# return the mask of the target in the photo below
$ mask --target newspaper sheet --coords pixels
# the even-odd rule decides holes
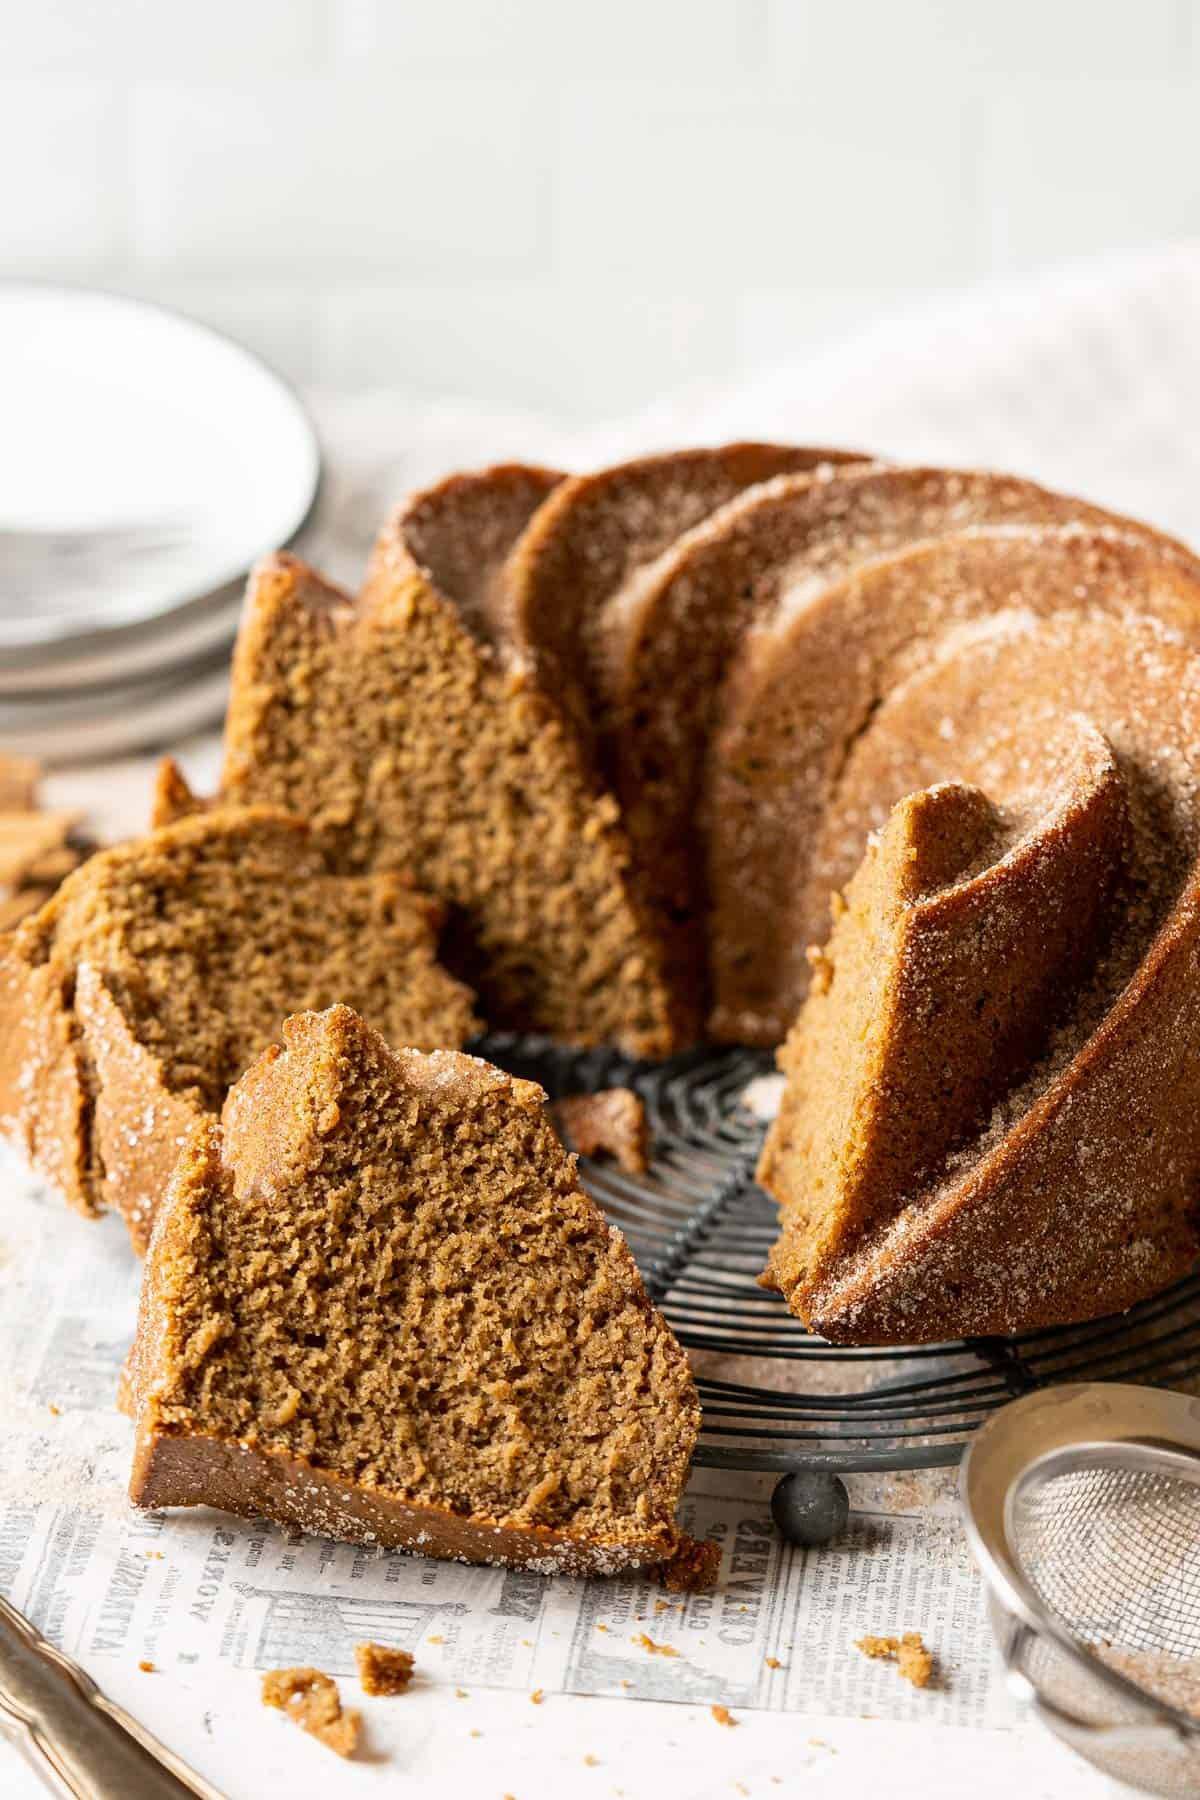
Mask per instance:
[[[337,1676],[353,1674],[355,1643],[372,1640],[412,1650],[425,1677],[461,1689],[606,1696],[790,1713],[865,1716],[974,1727],[1007,1725],[1011,1714],[991,1658],[980,1586],[956,1521],[942,1504],[906,1512],[884,1486],[857,1491],[848,1533],[827,1549],[801,1551],[783,1542],[770,1520],[771,1477],[699,1470],[683,1506],[686,1529],[723,1545],[721,1580],[713,1592],[675,1596],[642,1577],[588,1581],[465,1566],[358,1547],[212,1512],[142,1513],[126,1502],[132,1428],[114,1407],[118,1375],[132,1333],[139,1271],[115,1218],[96,1224],[76,1218],[6,1155],[0,1169],[3,1191],[0,1334],[6,1412],[0,1447],[0,1590],[112,1692],[122,1694],[133,1669],[220,1686],[270,1668],[309,1663]],[[939,1685],[920,1692],[855,1648],[857,1637],[919,1629],[940,1658]],[[912,1481],[894,1490],[911,1502]]]

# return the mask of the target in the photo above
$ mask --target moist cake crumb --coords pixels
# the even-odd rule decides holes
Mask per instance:
[[[648,1654],[656,1654],[671,1658],[678,1657],[679,1651],[672,1645],[657,1643],[644,1633],[634,1634],[632,1641],[645,1649]]]
[[[867,1658],[894,1661],[901,1677],[917,1687],[924,1688],[933,1686],[934,1656],[925,1646],[920,1632],[906,1632],[900,1637],[867,1635],[856,1641],[856,1646]]]
[[[409,1652],[373,1642],[365,1642],[355,1645],[355,1656],[360,1683],[364,1692],[373,1696],[390,1696],[404,1693],[409,1687],[414,1671],[414,1658]]]
[[[280,1710],[296,1724],[344,1758],[352,1756],[358,1742],[361,1728],[361,1714],[354,1710],[343,1711],[337,1685],[327,1674],[315,1668],[302,1666],[270,1671],[263,1675],[261,1694],[263,1705]]]
[[[358,870],[401,867],[452,906],[463,967],[492,1029],[543,1032],[569,1043],[619,1043],[636,1055],[667,1055],[677,1042],[656,939],[643,916],[617,805],[591,769],[559,705],[511,637],[496,578],[511,544],[558,479],[549,471],[512,466],[452,477],[412,498],[381,532],[362,593],[353,600],[289,555],[271,556],[251,575],[233,669],[221,786],[225,799],[267,801],[303,811],[329,832],[342,867]]]
[[[717,1703],[710,1707],[711,1716],[718,1724],[728,1727],[735,1727],[740,1723],[725,1704]]]
[[[555,1102],[551,1110],[554,1121],[569,1148],[585,1157],[612,1156],[622,1170],[631,1174],[643,1174],[649,1166],[649,1130],[644,1103],[636,1092],[626,1087],[616,1087],[589,1093],[567,1096]]]

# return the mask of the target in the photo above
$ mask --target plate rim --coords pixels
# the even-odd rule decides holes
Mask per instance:
[[[292,546],[314,515],[325,479],[325,464],[316,424],[296,385],[281,374],[271,361],[230,333],[175,306],[91,282],[0,276],[0,301],[17,294],[82,297],[157,316],[183,326],[229,350],[273,384],[282,399],[291,407],[299,433],[303,435],[307,469],[306,496],[294,521],[280,542],[263,548],[262,554]],[[210,598],[227,586],[244,580],[253,564],[227,563],[204,582],[180,589],[174,602],[162,611],[115,618],[111,625],[84,625],[64,619],[61,629],[44,629],[36,636],[20,629],[24,621],[0,622],[0,655],[12,668],[24,654],[43,657],[73,653],[76,646],[87,641],[118,649],[120,639],[137,635],[153,625],[169,620],[175,612]]]

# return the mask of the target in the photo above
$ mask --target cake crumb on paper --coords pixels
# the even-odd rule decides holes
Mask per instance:
[[[543,1703],[545,1696],[544,1690],[539,1688],[532,1691],[530,1695],[531,1703],[539,1706]]]
[[[736,1727],[739,1723],[726,1705],[718,1703],[710,1707],[711,1716],[718,1724],[728,1727]]]
[[[778,1670],[783,1668],[784,1666],[779,1659],[773,1656],[767,1656],[764,1660],[767,1667],[772,1670]]]
[[[917,1687],[926,1688],[933,1685],[934,1656],[925,1646],[920,1632],[910,1631],[900,1637],[867,1635],[856,1641],[856,1647],[868,1658],[894,1661],[901,1677]]]
[[[644,1633],[640,1633],[635,1635],[632,1641],[645,1649],[648,1654],[656,1654],[668,1657],[678,1657],[679,1653],[674,1646],[657,1643]]]
[[[657,1578],[669,1592],[682,1593],[703,1591],[715,1585],[719,1577],[722,1558],[721,1545],[713,1540],[699,1540],[684,1534],[680,1539],[674,1555],[668,1560],[658,1565]]]
[[[405,1692],[411,1683],[414,1670],[414,1658],[409,1652],[373,1642],[363,1642],[355,1645],[355,1656],[361,1688],[367,1694],[373,1696],[393,1696]]]
[[[309,1667],[296,1667],[269,1671],[262,1676],[261,1698],[264,1705],[278,1709],[299,1726],[342,1757],[350,1757],[356,1748],[361,1730],[361,1715],[355,1710],[343,1711],[336,1683],[325,1672]]]
[[[147,1660],[142,1660],[137,1664],[140,1671],[149,1673],[156,1672],[156,1666],[153,1661]]]

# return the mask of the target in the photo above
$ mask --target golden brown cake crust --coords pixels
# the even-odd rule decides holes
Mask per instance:
[[[650,1533],[618,1543],[595,1541],[536,1525],[514,1525],[463,1517],[447,1509],[418,1505],[383,1493],[369,1492],[293,1456],[192,1434],[178,1438],[158,1433],[148,1439],[139,1434],[129,1490],[135,1504],[148,1509],[193,1505],[210,1506],[245,1517],[266,1517],[298,1525],[304,1530],[345,1540],[469,1563],[531,1569],[545,1574],[607,1574],[657,1564],[667,1546],[662,1534]]]
[[[816,828],[827,813],[843,816],[834,791],[842,754],[865,722],[908,624],[890,613],[885,593],[872,602],[869,569],[909,545],[955,537],[969,529],[1111,528],[1182,556],[1187,552],[1147,528],[1031,482],[987,472],[860,465],[834,471],[823,482],[781,482],[755,492],[676,546],[652,584],[627,607],[613,675],[622,717],[634,721],[621,754],[629,764],[620,793],[643,786],[646,825],[661,819],[685,893],[703,892],[714,993],[712,1030],[719,1039],[773,1046],[786,1034],[808,987],[806,948],[824,937],[829,883],[801,909],[796,890]],[[691,632],[713,632],[699,621],[720,610],[720,595],[730,588],[748,593],[741,641],[719,639],[720,681],[699,709],[675,674]],[[811,696],[823,715],[816,729],[792,702],[795,694]],[[862,679],[852,707],[840,710],[856,669]],[[845,880],[865,847],[866,829],[859,828]],[[1003,596],[992,594],[985,609],[1002,610]],[[941,774],[959,774],[950,751]],[[640,853],[644,837],[634,823],[630,832]]]
[[[544,682],[586,737],[594,703],[603,692],[605,613],[612,596],[679,537],[744,490],[778,475],[856,461],[852,452],[742,441],[724,446],[647,456],[563,482],[533,516],[505,564],[503,582],[512,639],[535,663]]]
[[[187,1144],[152,1236],[130,1374],[138,1430],[131,1496],[140,1505],[211,1504],[361,1541],[537,1569],[602,1572],[660,1562],[678,1548],[674,1514],[700,1419],[685,1356],[648,1299],[627,1247],[585,1195],[545,1116],[541,1089],[456,1053],[391,1052],[347,1007],[287,1021],[284,1047],[267,1051],[228,1096],[221,1127],[200,1126]]]
[[[760,1160],[758,1178],[783,1206],[783,1230],[771,1258],[770,1274],[801,1317],[827,1274],[878,1220],[889,1218],[940,1173],[948,1155],[981,1130],[998,1098],[1042,1055],[1064,1003],[1093,969],[1111,924],[1111,909],[1125,865],[1129,828],[1125,787],[1108,743],[1083,721],[1068,720],[1058,743],[1046,738],[1037,767],[1047,787],[1006,819],[979,789],[947,782],[900,800],[846,890],[813,989],[778,1060],[790,1079]],[[992,746],[996,779],[1004,767],[1002,752]],[[1025,760],[1023,739],[1008,752]]]
[[[570,723],[583,753],[618,800],[623,826],[632,836],[635,889],[661,953],[666,981],[675,999],[680,1045],[700,1038],[708,1000],[702,927],[690,888],[681,896],[681,850],[672,831],[677,816],[662,813],[650,754],[634,773],[623,751],[631,742],[630,722],[609,676],[619,657],[628,599],[642,590],[678,539],[704,527],[702,521],[774,478],[850,464],[850,454],[822,449],[755,443],[739,443],[639,459],[563,482],[533,516],[505,565],[502,577],[514,643]],[[708,649],[702,624],[697,621],[671,662],[671,684],[683,691],[679,709],[685,714],[697,699],[706,704],[720,668],[720,651]],[[706,616],[712,635],[732,645],[743,610],[743,587],[727,583]],[[678,759],[674,743],[665,752],[668,767]]]

